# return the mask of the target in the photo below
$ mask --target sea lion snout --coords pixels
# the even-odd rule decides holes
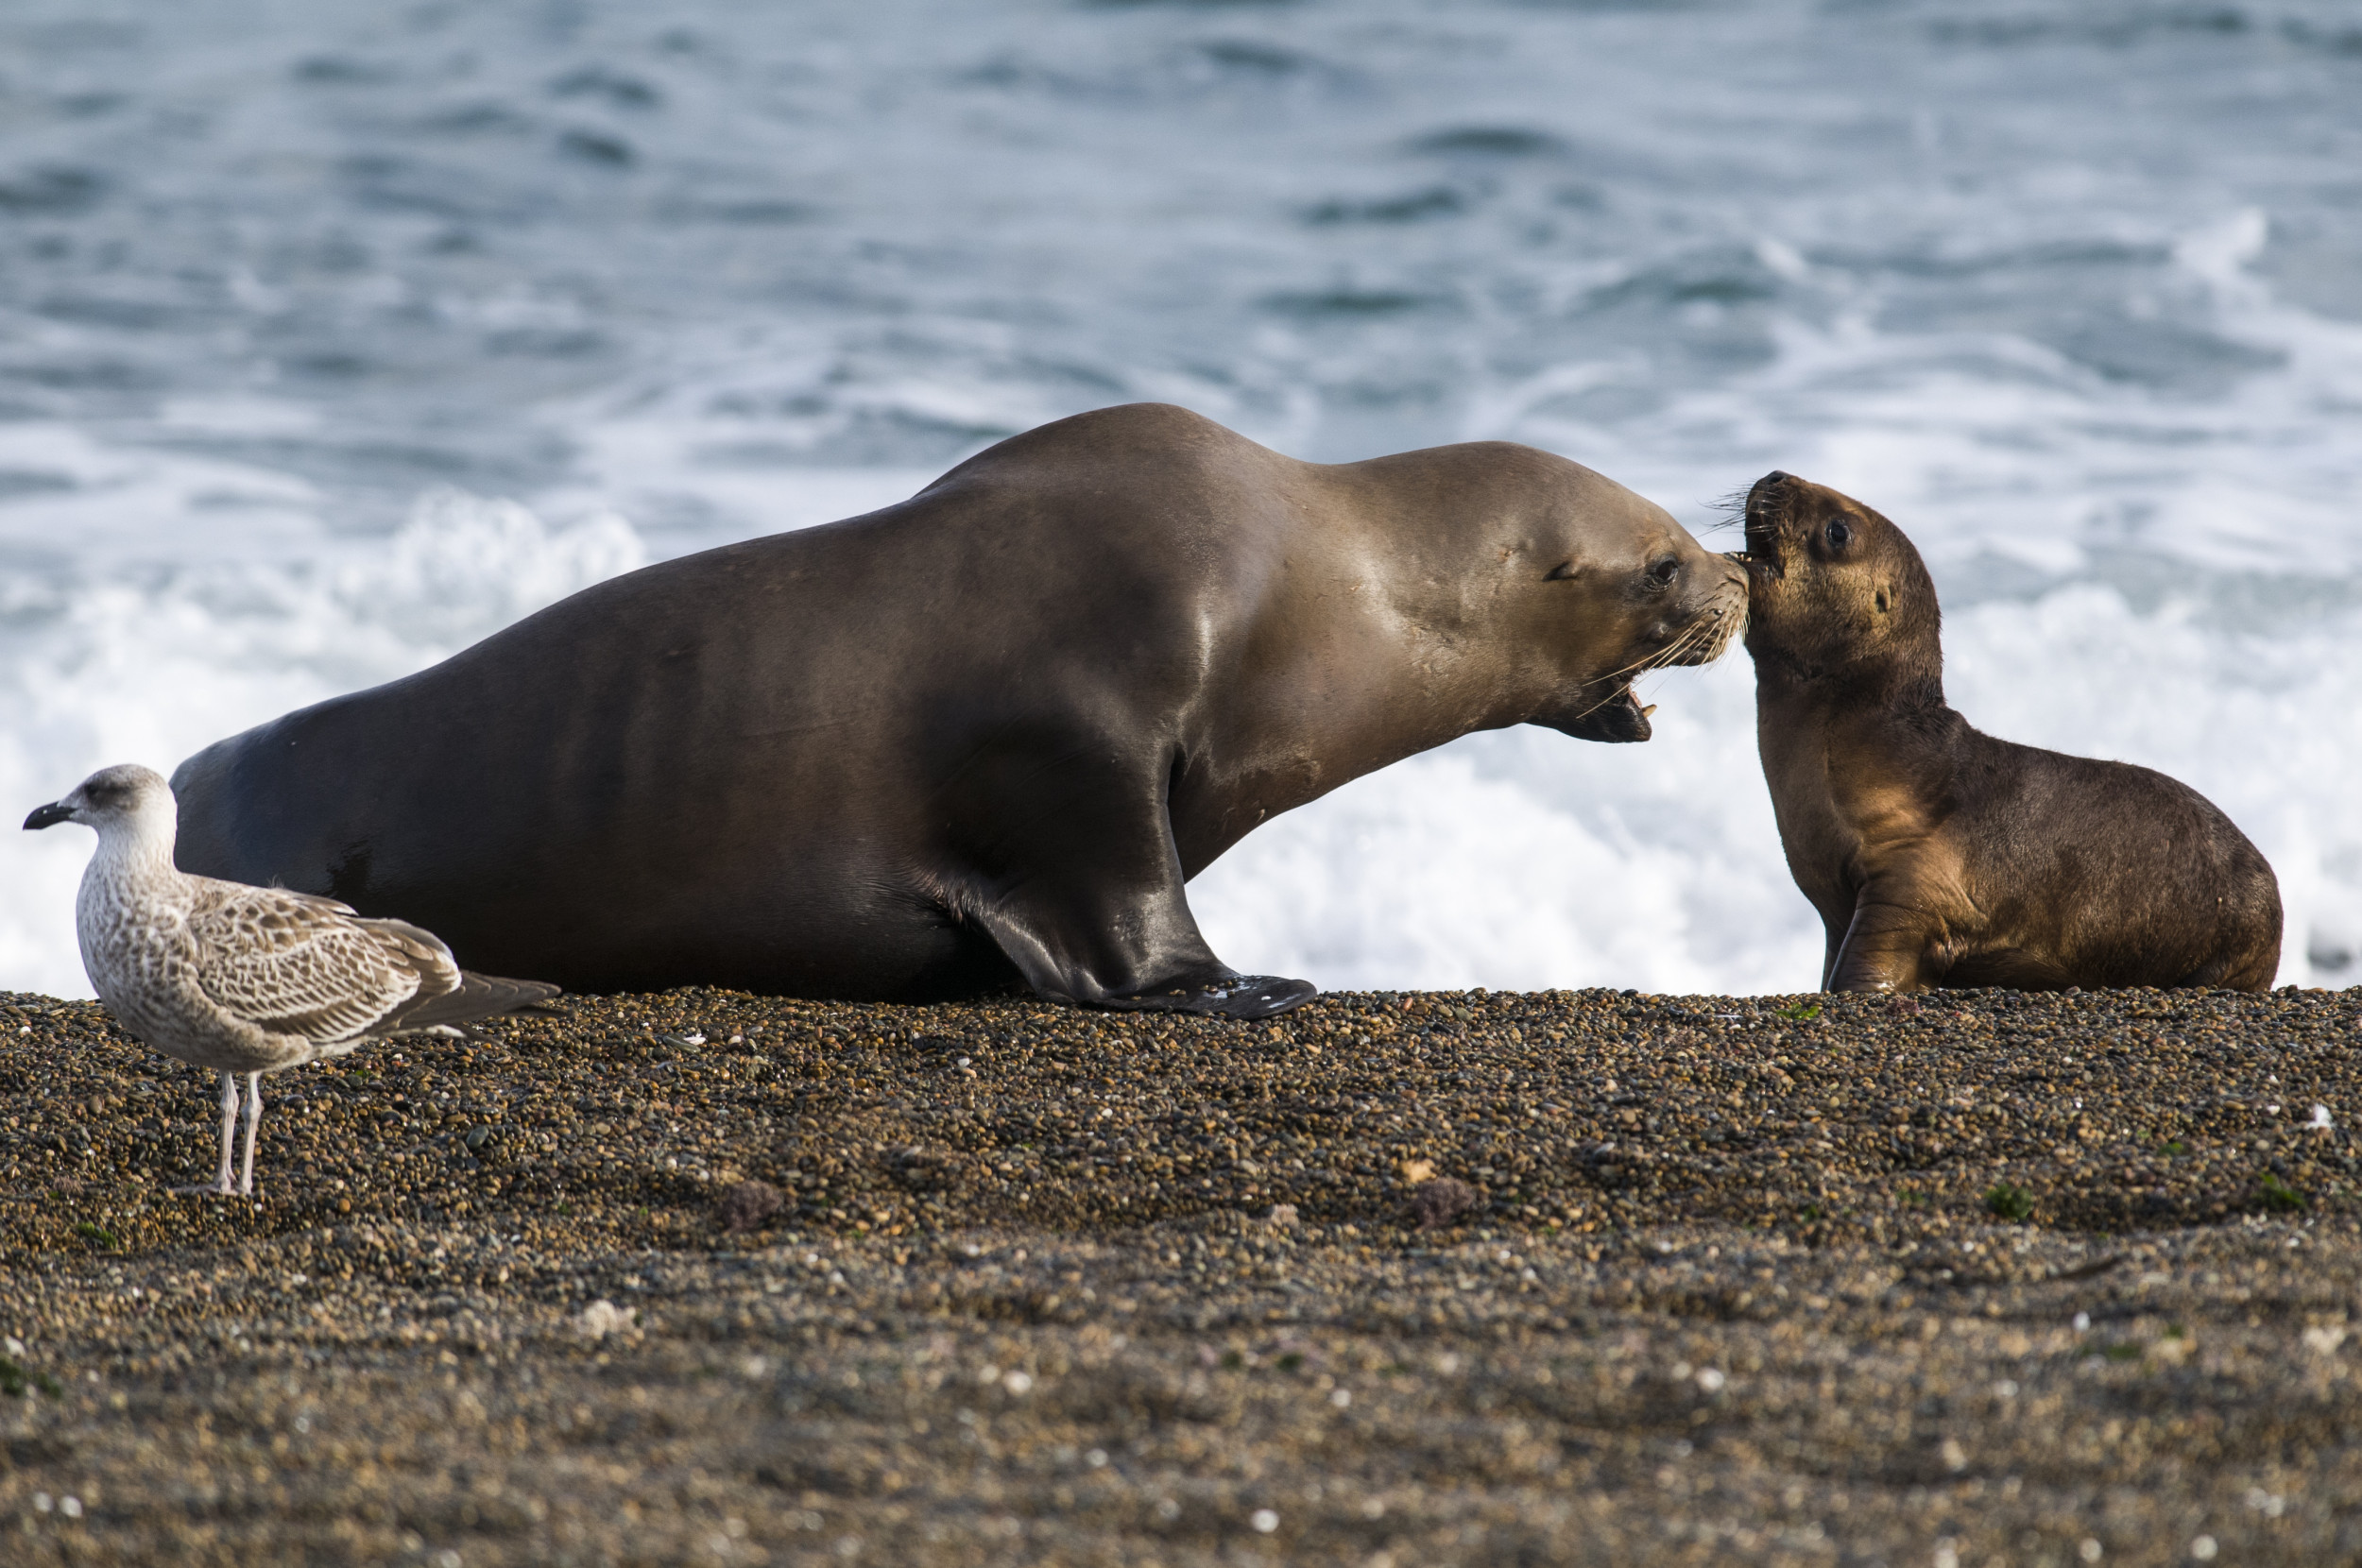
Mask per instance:
[[[1633,680],[1645,671],[1712,664],[1745,632],[1750,596],[1745,570],[1728,557],[1707,550],[1666,518],[1665,530],[1641,555],[1647,565],[1612,575],[1599,574],[1610,597],[1604,607],[1595,603],[1585,618],[1621,619],[1622,640],[1591,647],[1583,664],[1565,672],[1562,686],[1527,718],[1584,741],[1630,743],[1651,740],[1652,705],[1644,705],[1633,690]]]
[[[1660,630],[1665,651],[1650,661],[1657,668],[1706,665],[1718,660],[1745,628],[1749,606],[1749,579],[1745,565],[1725,555],[1702,550],[1691,570],[1684,605]]]
[[[1775,469],[1756,482],[1748,494],[1744,509],[1748,565],[1775,579],[1787,577],[1792,569],[1810,563],[1834,564],[1850,560],[1870,544],[1872,535],[1901,537],[1877,514],[1830,488]]]
[[[1760,573],[1775,577],[1786,575],[1780,551],[1780,534],[1794,481],[1782,470],[1773,470],[1757,480],[1748,492],[1743,508],[1745,549],[1739,562],[1750,574]]]
[[[1774,569],[1784,568],[1789,546],[1794,546],[1823,558],[1843,554],[1850,543],[1874,529],[1892,527],[1873,512],[1829,487],[1774,469],[1751,486],[1743,511],[1750,557],[1767,557]]]

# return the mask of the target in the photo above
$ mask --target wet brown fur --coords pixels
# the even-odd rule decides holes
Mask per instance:
[[[1751,609],[1744,641],[1757,667],[1759,749],[1791,873],[1825,924],[1824,990],[1873,991],[2002,986],[2029,990],[2138,985],[2268,988],[2277,968],[2283,920],[2275,876],[2260,853],[2221,811],[2187,786],[2146,768],[2020,746],[1978,732],[1943,700],[1939,607],[1933,583],[1910,540],[1884,516],[1836,491],[1775,471],[1754,485],[1745,503]]]

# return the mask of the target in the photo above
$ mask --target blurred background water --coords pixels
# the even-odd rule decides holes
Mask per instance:
[[[1178,401],[1294,455],[1333,461],[1473,437],[1528,440],[1611,473],[1704,532],[1718,500],[1778,466],[1855,492],[1913,534],[1945,594],[1951,696],[1979,726],[2012,739],[2165,768],[2208,793],[2274,861],[2289,911],[2284,981],[2362,981],[2362,18],[2347,0],[1805,0],[865,4],[12,0],[0,13],[0,796],[25,810],[115,759],[158,765],[297,705],[417,669],[577,587],[653,558],[869,509],[1006,434],[1091,406]],[[1536,730],[1480,735],[1357,783],[1261,830],[1198,880],[1191,897],[1217,949],[1237,965],[1346,985],[1802,990],[1817,983],[1819,928],[1787,875],[1754,756],[1749,665],[1654,676],[1658,737],[1646,747],[1592,746]],[[69,913],[87,836],[0,834],[0,986],[85,995]]]

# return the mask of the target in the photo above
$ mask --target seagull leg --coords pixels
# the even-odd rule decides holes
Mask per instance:
[[[232,1195],[234,1191],[232,1180],[232,1160],[235,1124],[239,1104],[238,1087],[234,1074],[225,1071],[221,1075],[221,1102],[220,1158],[219,1168],[214,1189],[219,1195]]]
[[[260,1072],[247,1074],[246,1111],[241,1178],[238,1191],[241,1196],[251,1196],[253,1192],[253,1164],[262,1103],[259,1082]]]
[[[221,1101],[220,1164],[216,1180],[213,1185],[182,1187],[173,1190],[186,1192],[203,1192],[220,1195],[235,1195],[232,1178],[232,1159],[235,1121],[238,1109],[238,1092],[235,1075],[226,1071],[219,1074],[221,1084]]]
[[[235,1123],[238,1106],[238,1093],[235,1075],[224,1071],[219,1074],[222,1088],[221,1108],[220,1163],[216,1180],[210,1185],[177,1187],[173,1191],[231,1196],[237,1192],[232,1178],[232,1157]]]

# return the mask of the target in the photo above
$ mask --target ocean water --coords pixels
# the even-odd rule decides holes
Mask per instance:
[[[1613,474],[1718,542],[1716,503],[1775,466],[1838,486],[1888,512],[1923,546],[1944,594],[1952,699],[1994,734],[2165,769],[2215,798],[2273,860],[2289,912],[2283,981],[2362,980],[2362,20],[2345,0],[1800,0],[868,4],[16,0],[0,11],[0,800],[21,812],[116,759],[169,767],[198,745],[305,702],[413,671],[570,590],[652,558],[867,510],[1008,433],[1111,401],[1174,400],[1298,456],[1333,461],[1479,436],[1528,440]],[[1784,867],[1752,741],[1752,675],[1745,658],[1652,678],[1657,739],[1611,748],[1531,730],[1479,735],[1356,783],[1258,831],[1193,885],[1207,935],[1235,965],[1343,985],[1809,990],[1821,936]],[[0,986],[86,995],[70,927],[87,834],[0,835]]]

